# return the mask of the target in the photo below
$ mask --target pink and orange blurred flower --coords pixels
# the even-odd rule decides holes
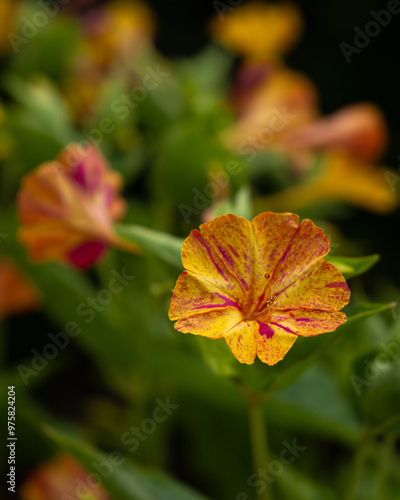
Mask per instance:
[[[223,215],[200,226],[200,231],[193,230],[184,243],[182,249],[182,261],[186,270],[180,275],[174,290],[169,312],[170,319],[176,321],[175,328],[184,333],[190,333],[216,339],[224,338],[234,355],[241,363],[252,364],[257,356],[265,363],[273,365],[282,359],[299,336],[307,337],[333,331],[346,321],[346,315],[340,311],[349,301],[350,291],[342,275],[335,266],[324,259],[330,249],[328,240],[324,233],[306,218],[300,223],[296,214],[267,212],[259,215],[250,222],[243,218],[232,214]]]
[[[1,256],[0,259],[0,319],[11,314],[15,314],[33,311],[40,306],[41,299],[39,291],[35,288],[15,265],[8,259]]]
[[[54,260],[71,264],[80,269],[88,267],[101,257],[109,245],[116,245],[125,248],[127,244],[120,239],[113,230],[113,223],[123,215],[125,210],[125,202],[119,195],[122,183],[120,174],[112,170],[100,152],[93,145],[83,150],[78,144],[71,144],[61,152],[57,160],[43,164],[24,178],[18,197],[18,205],[21,223],[19,238],[29,249],[32,260],[37,261]],[[133,245],[128,250],[135,252],[139,249]]]
[[[28,478],[21,488],[21,498],[24,500],[58,500],[61,498],[84,498],[92,500],[110,500],[110,498],[104,490],[97,484],[90,480],[89,475],[82,467],[69,456],[65,454],[59,454],[55,458],[36,469]]]

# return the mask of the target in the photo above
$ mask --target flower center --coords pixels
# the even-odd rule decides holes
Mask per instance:
[[[267,283],[262,294],[261,295],[255,308],[251,310],[249,315],[247,319],[252,320],[258,317],[268,315],[274,308],[277,297],[271,293],[270,275],[266,272],[264,276],[267,281]],[[267,298],[265,301],[265,296]]]

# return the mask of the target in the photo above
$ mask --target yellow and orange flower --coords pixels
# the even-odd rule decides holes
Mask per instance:
[[[93,482],[89,474],[76,462],[72,458],[65,454],[60,454],[52,460],[46,463],[34,471],[28,478],[21,488],[21,498],[24,500],[58,500],[61,498],[84,498],[92,500],[110,500],[110,498],[98,483]]]
[[[39,307],[41,299],[39,291],[27,280],[13,263],[2,256],[0,258],[0,319],[8,315],[32,311]]]
[[[80,269],[84,269],[96,261],[104,252],[108,245],[125,245],[115,233],[112,224],[124,214],[125,202],[119,195],[122,182],[121,176],[111,169],[101,153],[93,145],[84,149],[77,144],[71,144],[61,152],[56,161],[46,163],[40,166],[24,178],[18,197],[18,204],[21,223],[19,238],[29,249],[31,258],[35,261],[55,260],[69,263]],[[132,246],[130,251],[137,251],[138,247]]]
[[[170,305],[169,318],[176,321],[175,328],[184,333],[191,333],[215,339],[224,338],[235,356],[241,363],[252,364],[257,356],[265,363],[273,365],[282,359],[299,336],[307,337],[333,331],[346,321],[346,315],[340,311],[349,301],[350,291],[342,275],[335,266],[324,259],[330,249],[327,236],[307,218],[300,223],[296,214],[267,212],[259,215],[250,222],[243,218],[232,214],[223,215],[200,226],[200,231],[193,230],[184,243],[182,249],[182,260],[185,270],[178,279]]]

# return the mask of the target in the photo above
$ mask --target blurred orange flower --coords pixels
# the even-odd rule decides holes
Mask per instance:
[[[110,498],[100,485],[92,480],[89,474],[80,465],[67,455],[63,454],[59,454],[55,458],[39,467],[30,475],[21,488],[21,496],[22,500],[58,500],[66,497],[75,499],[82,498],[93,500],[110,500]]]
[[[269,67],[247,91],[234,95],[235,103],[238,114],[238,118],[231,128],[225,131],[223,139],[228,146],[238,148],[239,153],[244,154],[254,153],[267,149],[281,149],[282,136],[289,131],[311,122],[318,116],[318,94],[312,82],[305,75],[286,69],[278,69]],[[242,75],[252,69],[248,67],[243,69]]]
[[[275,61],[280,59],[281,55],[288,51],[298,39],[302,29],[302,20],[298,8],[292,3],[268,4],[261,2],[250,2],[233,9],[229,13],[225,14],[223,20],[218,15],[210,22],[210,30],[212,38],[227,48],[251,61]]]
[[[12,31],[16,18],[17,13],[20,6],[20,0],[0,0],[0,52],[5,52],[10,50],[12,46],[8,37],[9,33]]]
[[[235,356],[241,363],[252,364],[256,356],[269,365],[273,365],[282,359],[299,336],[312,336],[333,331],[347,320],[345,314],[339,312],[349,301],[350,291],[342,275],[335,266],[323,259],[330,249],[328,240],[322,231],[306,218],[300,225],[298,216],[290,213],[275,213],[267,212],[259,215],[250,222],[233,214],[223,215],[200,226],[200,232],[194,229],[184,243],[182,249],[182,260],[185,270],[178,279],[170,305],[169,318],[176,321],[175,328],[184,333],[191,333],[215,339],[224,338]]]
[[[56,161],[46,163],[40,166],[24,178],[18,197],[18,205],[21,223],[19,238],[27,246],[34,261],[56,260],[62,262],[67,262],[82,270],[95,262],[104,252],[109,244],[127,246],[114,232],[112,223],[122,216],[125,210],[125,201],[118,195],[122,182],[121,176],[116,172],[111,170],[107,162],[94,145],[84,149],[77,144],[71,144],[60,153]],[[138,251],[137,247],[133,245],[128,249]]]
[[[319,201],[336,200],[354,204],[375,212],[386,212],[396,208],[398,200],[385,179],[384,170],[373,165],[383,154],[388,142],[388,133],[384,117],[377,107],[369,103],[361,103],[348,106],[327,117],[319,117],[317,90],[305,76],[283,68],[279,69],[267,66],[249,67],[241,69],[238,88],[234,88],[233,99],[238,115],[236,122],[222,134],[222,139],[228,147],[234,148],[250,162],[261,152],[278,152],[289,158],[293,173],[309,175],[300,185],[272,196],[266,197],[257,205],[258,210],[270,209],[276,211],[287,210],[296,211],[305,206]],[[317,155],[321,155],[317,172],[309,176],[312,165],[316,163]],[[247,72],[254,78],[246,77]]]
[[[0,319],[8,315],[32,311],[39,307],[41,300],[39,291],[28,281],[14,264],[8,259],[1,256],[0,259]]]
[[[282,139],[284,146],[290,149],[303,149],[348,151],[361,160],[373,162],[380,159],[387,146],[388,138],[387,126],[384,117],[379,108],[369,103],[358,103],[344,108],[332,114],[291,130],[286,129]]]

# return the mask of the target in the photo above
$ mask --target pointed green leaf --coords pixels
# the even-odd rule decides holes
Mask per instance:
[[[156,255],[166,262],[182,270],[181,251],[183,239],[171,235],[163,232],[137,225],[123,225],[119,224],[114,228],[118,235],[127,241],[138,245],[142,248]]]
[[[392,309],[397,306],[395,302],[392,302],[387,304],[368,304],[370,303],[361,304],[354,308],[351,313],[348,317],[347,322],[339,327],[341,329],[347,328],[347,325],[351,326],[354,323],[362,320],[379,313]]]
[[[360,275],[364,273],[372,267],[379,259],[379,254],[373,254],[373,255],[361,257],[347,257],[327,256],[326,259],[337,267],[344,276],[344,277],[348,279]]]

